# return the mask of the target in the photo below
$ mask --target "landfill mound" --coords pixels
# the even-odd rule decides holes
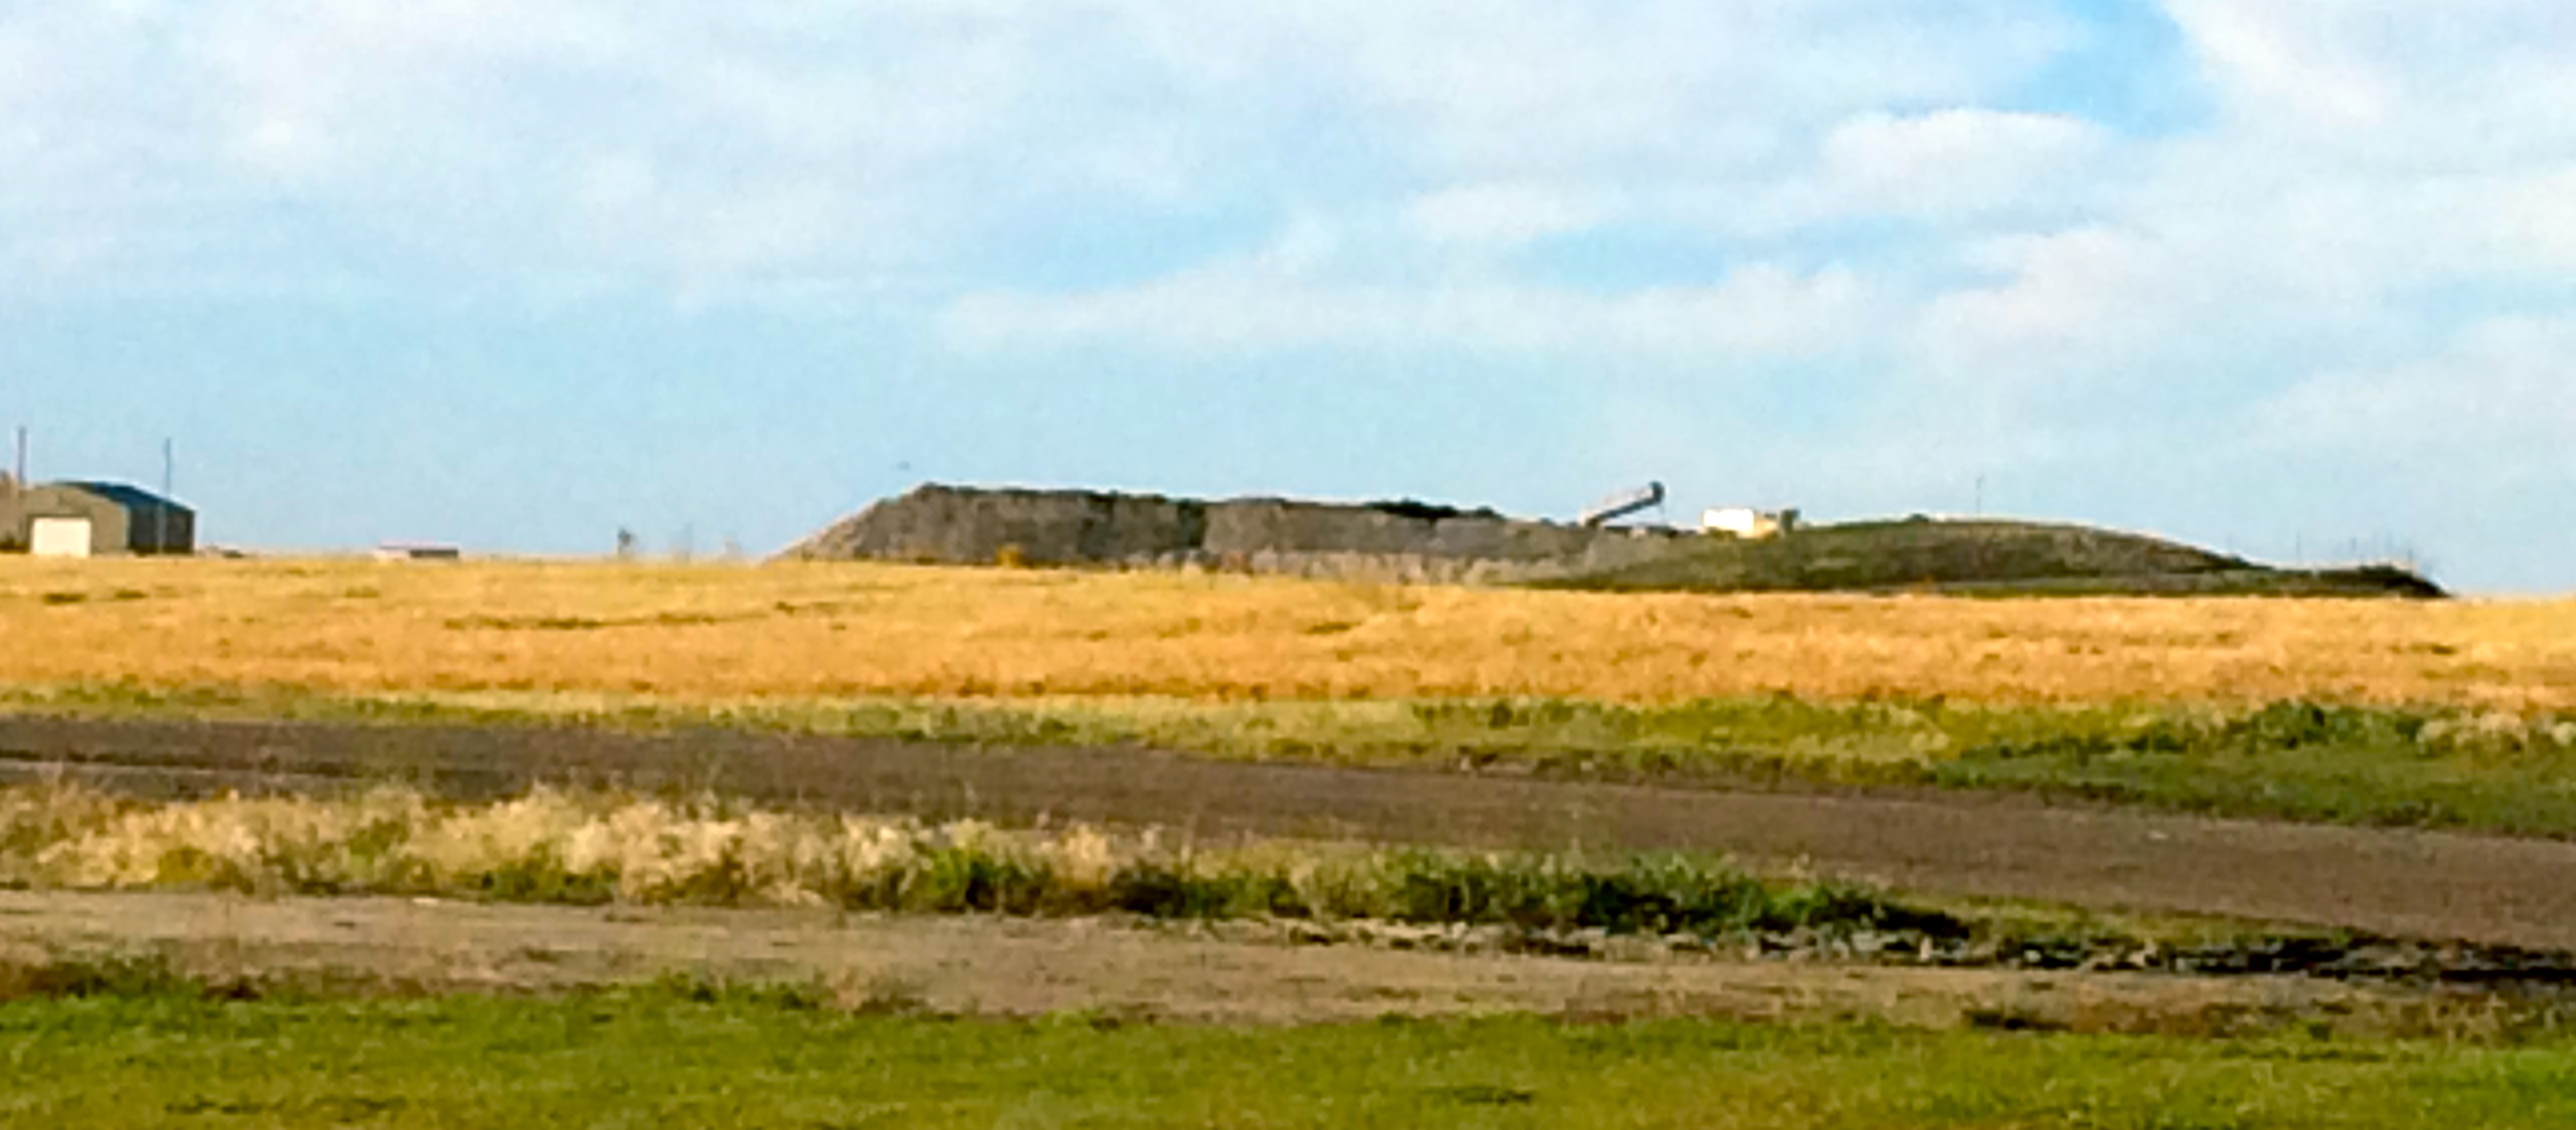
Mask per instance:
[[[1345,504],[1266,498],[1213,501],[1106,492],[963,488],[934,484],[882,501],[786,550],[785,558],[808,560],[870,560],[959,565],[1007,563],[1046,566],[1204,567],[1310,576],[1499,583],[1566,575],[1572,570],[1613,568],[1649,560],[1687,537],[1674,531],[1592,527],[1508,518],[1489,509],[1468,510],[1413,501]]]
[[[1489,509],[1463,509],[1412,501],[1347,504],[1265,498],[1214,501],[1095,491],[986,489],[929,484],[872,506],[813,535],[781,555],[798,561],[870,560],[926,564],[1208,569],[1360,580],[1520,585],[1605,591],[1932,591],[1979,595],[2113,595],[2442,596],[2433,583],[2402,569],[2284,570],[2152,537],[2065,524],[1917,519],[1806,527],[1782,537],[1754,540],[1644,527],[1589,526],[1509,518]]]

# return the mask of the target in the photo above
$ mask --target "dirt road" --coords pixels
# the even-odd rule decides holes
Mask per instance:
[[[767,801],[872,811],[1160,825],[1208,837],[1259,834],[1499,847],[1696,850],[1929,892],[2045,900],[2109,908],[2214,914],[2539,949],[2576,949],[2576,844],[2455,835],[2212,820],[1953,794],[1890,796],[1781,795],[1205,761],[1139,750],[998,749],[718,732],[647,736],[576,730],[394,728],[244,723],[114,723],[0,718],[0,781],[62,773],[128,790],[167,795],[222,790],[316,790],[401,778],[456,797],[507,793],[541,782],[719,790]]]
[[[753,984],[822,984],[841,1007],[1019,1018],[1087,1009],[1111,1018],[1266,1024],[1357,1021],[1390,1015],[1443,1016],[1528,1012],[1584,1018],[1711,1016],[1768,1021],[1871,1017],[1909,1026],[1954,1027],[1997,1013],[2082,1030],[2212,1033],[2327,1015],[2381,1029],[2456,993],[2295,977],[2227,977],[1902,968],[1670,956],[1615,961],[1298,943],[1274,925],[1173,926],[1105,921],[847,916],[821,911],[505,906],[371,898],[263,900],[200,894],[85,894],[0,891],[0,987],[9,967],[147,953],[214,982],[263,981],[346,990],[543,992],[628,984],[674,974]]]

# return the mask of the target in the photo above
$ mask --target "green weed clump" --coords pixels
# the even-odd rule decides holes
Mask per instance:
[[[198,888],[273,894],[430,895],[524,902],[749,905],[901,912],[1078,915],[1124,912],[1163,918],[1279,918],[1716,937],[1804,930],[1819,933],[1896,929],[1965,932],[1944,915],[1905,908],[1853,887],[1762,883],[1717,860],[1668,854],[1599,861],[1568,855],[1495,855],[1274,843],[1210,850],[1169,842],[1158,832],[1114,833],[1086,826],[1011,831],[973,820],[933,825],[909,819],[754,810],[712,799],[689,801],[543,790],[491,805],[451,805],[397,788],[337,799],[233,797],[167,804],[114,799],[82,788],[0,789],[0,883],[74,889]]]
[[[164,959],[146,956],[108,956],[93,958],[47,958],[31,961],[0,955],[0,1005],[29,1000],[113,999],[118,1000],[178,999],[249,995],[243,987],[224,985],[189,976]]]

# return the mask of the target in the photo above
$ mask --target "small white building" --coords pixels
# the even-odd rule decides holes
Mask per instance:
[[[460,547],[448,544],[416,542],[388,542],[379,545],[372,555],[379,562],[425,561],[458,561],[464,556]]]
[[[1744,507],[1709,509],[1703,516],[1702,531],[1708,535],[1732,537],[1747,540],[1767,540],[1785,535],[1795,530],[1800,514],[1798,510],[1765,511]]]

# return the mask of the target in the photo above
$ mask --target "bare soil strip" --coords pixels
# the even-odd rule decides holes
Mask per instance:
[[[58,774],[146,794],[191,795],[223,790],[314,790],[401,779],[459,798],[508,794],[538,783],[716,790],[753,799],[938,818],[1051,819],[1164,826],[1209,839],[1262,835],[1502,848],[1706,851],[1911,890],[2338,927],[2397,937],[2553,950],[2576,949],[2576,844],[2458,835],[2197,819],[1953,794],[1845,796],[1764,794],[1208,761],[1138,750],[996,749],[722,732],[648,736],[584,730],[389,728],[293,724],[96,722],[0,718],[0,779],[28,780]]]
[[[2477,997],[2287,977],[2203,978],[2132,974],[1878,968],[1790,962],[1668,957],[1625,962],[1300,944],[1273,927],[1181,928],[1107,922],[853,917],[824,912],[530,907],[380,899],[258,900],[206,894],[99,895],[0,891],[0,964],[152,955],[209,982],[317,985],[362,992],[554,992],[635,983],[666,975],[740,983],[822,985],[842,1008],[1011,1018],[1079,1012],[1115,1019],[1266,1025],[1527,1012],[1597,1020],[1691,1015],[1772,1022],[1867,1017],[1923,1028],[1999,1023],[2073,1030],[2222,1034],[2329,1016],[2373,1030],[2411,1030],[2477,1003]]]

